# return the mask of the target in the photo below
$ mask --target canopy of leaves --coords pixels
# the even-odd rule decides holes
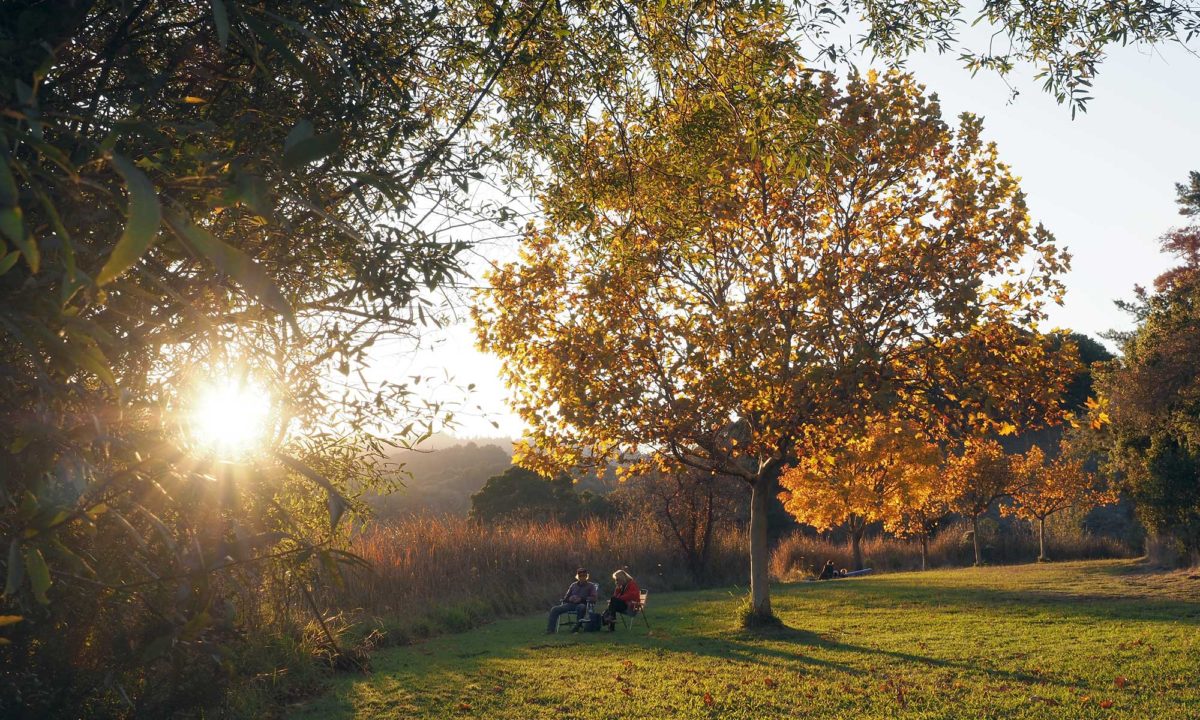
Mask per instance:
[[[1062,451],[1051,459],[1047,459],[1044,452],[1035,445],[1023,455],[1014,459],[1014,471],[1020,479],[1013,494],[1014,504],[1004,507],[1004,512],[1031,520],[1042,520],[1051,515],[1078,504],[1094,505],[1114,502],[1116,498],[1105,490],[1099,477],[1083,468],[1083,462]]]
[[[765,37],[736,36],[714,40],[704,60],[711,73],[682,68],[661,80],[670,91],[664,100],[630,101],[620,114],[597,118],[575,164],[561,166],[543,200],[549,220],[527,233],[522,259],[497,271],[477,313],[483,345],[504,357],[517,407],[534,432],[525,461],[551,468],[649,448],[659,457],[753,479],[760,461],[786,456],[800,427],[885,406],[899,406],[938,434],[951,430],[937,409],[947,404],[970,409],[955,416],[956,430],[976,432],[1045,420],[1060,391],[1056,382],[1072,366],[1023,327],[1042,319],[1042,297],[1061,291],[1056,275],[1066,264],[1047,233],[1030,227],[1021,193],[992,148],[979,141],[979,121],[967,116],[956,132],[939,120],[937,105],[907,76],[852,77],[844,90],[827,77],[813,82],[798,70],[787,48]]]
[[[434,234],[441,216],[463,210],[463,190],[494,156],[474,130],[483,83],[516,51],[537,11],[513,14],[513,28],[497,28],[471,4],[233,2],[27,1],[6,4],[0,16],[0,448],[0,533],[5,547],[3,611],[28,618],[14,627],[4,673],[3,715],[14,704],[27,714],[167,716],[175,707],[218,700],[220,682],[228,677],[234,598],[257,597],[234,592],[276,577],[304,596],[311,581],[336,575],[335,525],[348,506],[347,489],[379,479],[370,455],[383,448],[380,425],[407,422],[416,438],[437,413],[399,385],[368,386],[355,380],[366,350],[382,334],[412,335],[430,311],[429,292],[456,274],[463,244]],[[270,394],[273,404],[264,452],[233,465],[193,447],[184,421],[195,385],[224,378],[253,380]],[[195,661],[190,683],[147,680]],[[270,575],[267,561],[288,563],[295,573]]]
[[[784,472],[780,479],[785,507],[800,521],[824,531],[849,522],[852,531],[858,532],[869,523],[881,522],[886,530],[896,530],[902,525],[905,509],[924,506],[933,490],[930,483],[941,458],[939,450],[919,429],[904,423],[883,419],[869,422],[865,435],[822,441],[800,447],[796,464]]]
[[[538,520],[543,521],[575,522],[590,517],[601,517],[612,514],[616,510],[605,498],[596,496],[589,492],[577,493],[571,478],[564,474],[550,480],[529,470],[513,465],[499,475],[489,478],[483,487],[471,496],[470,518],[485,523]]]

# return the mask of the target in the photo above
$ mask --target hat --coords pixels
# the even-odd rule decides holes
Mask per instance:
[[[585,568],[581,567],[576,570],[576,575],[585,574],[590,574],[588,570]]]

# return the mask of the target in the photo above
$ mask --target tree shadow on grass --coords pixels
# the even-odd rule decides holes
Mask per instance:
[[[861,582],[839,588],[848,603],[865,604],[878,607],[893,606],[901,602],[926,605],[932,610],[959,606],[985,609],[990,612],[1028,616],[1033,612],[1051,612],[1065,619],[1088,619],[1109,622],[1133,622],[1178,623],[1200,626],[1200,603],[1180,600],[1154,600],[1147,597],[1064,590],[1002,589],[975,587],[954,587],[922,585],[918,582],[906,583],[871,583]]]
[[[845,643],[811,631],[793,628],[786,625],[771,633],[757,632],[751,635],[739,634],[752,641],[769,642],[791,646],[796,649],[786,649],[748,642],[737,637],[723,641],[724,649],[709,654],[719,656],[737,656],[747,661],[767,664],[762,658],[767,657],[808,665],[818,665],[855,675],[871,674],[852,664],[817,658],[805,653],[805,648],[864,656],[882,656],[914,664],[985,675],[991,678],[1037,685],[1046,684],[1075,687],[1077,683],[1058,680],[1048,676],[985,667],[978,664],[880,648]]]

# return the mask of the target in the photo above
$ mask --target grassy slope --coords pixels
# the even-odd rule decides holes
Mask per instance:
[[[1150,574],[1131,561],[1102,561],[900,574],[778,587],[773,598],[776,611],[792,629],[770,636],[750,636],[730,628],[737,601],[727,590],[651,596],[649,635],[643,626],[632,632],[543,636],[544,616],[498,622],[474,632],[378,653],[372,676],[341,676],[330,694],[290,714],[304,718],[613,718],[1006,718],[1200,718],[1200,582],[1181,573]]]

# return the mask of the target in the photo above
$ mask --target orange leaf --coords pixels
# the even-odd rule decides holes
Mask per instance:
[[[769,688],[773,688],[777,686],[777,682],[773,679],[769,677],[764,679],[765,685]]]
[[[706,692],[703,699],[706,706],[713,706],[714,702],[713,696],[708,692]]]
[[[1127,678],[1123,676],[1118,676],[1114,679],[1114,683],[1118,688],[1123,689],[1127,686],[1128,682]]]
[[[460,711],[469,711],[473,708],[471,705],[465,702],[460,702],[456,708]]]
[[[1109,700],[1104,700],[1099,703],[1100,707],[1106,709],[1113,707],[1113,701]]]

